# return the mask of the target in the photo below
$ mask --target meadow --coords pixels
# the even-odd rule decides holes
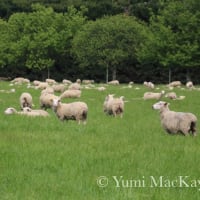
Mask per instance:
[[[74,121],[60,122],[51,109],[47,110],[52,115],[48,118],[37,117],[33,118],[25,116],[13,115],[5,115],[4,110],[8,107],[14,107],[19,111],[19,97],[22,92],[31,92],[35,108],[39,108],[39,101],[40,91],[32,88],[27,89],[26,85],[18,86],[9,86],[9,82],[0,82],[0,90],[9,90],[14,87],[17,91],[13,93],[0,92],[0,199],[5,200],[88,200],[149,200],[198,199],[200,194],[200,150],[200,134],[196,137],[177,135],[168,135],[161,127],[158,111],[152,110],[152,105],[156,100],[144,100],[140,98],[147,89],[142,85],[135,85],[131,88],[127,88],[126,85],[114,86],[108,86],[105,91],[100,92],[95,89],[84,89],[80,99],[88,104],[89,109],[87,125],[79,125]],[[163,99],[169,102],[171,110],[193,112],[200,120],[200,91],[194,91],[175,89],[176,94],[187,96],[183,101]],[[118,96],[125,96],[126,104],[123,118],[108,116],[103,113],[103,104],[105,96],[111,92]],[[167,91],[166,85],[159,85],[158,87]],[[76,101],[76,98],[64,101]]]

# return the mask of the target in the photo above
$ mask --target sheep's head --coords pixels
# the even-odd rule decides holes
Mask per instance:
[[[162,108],[168,108],[169,104],[169,103],[162,101],[160,101],[158,102],[154,104],[153,104],[152,108],[155,110],[160,110]]]
[[[51,99],[52,104],[53,108],[54,108],[58,107],[61,102],[62,101],[58,98],[53,98],[55,99]]]
[[[33,110],[29,107],[24,107],[23,110],[23,112],[31,112]]]
[[[3,112],[8,115],[13,114],[17,112],[15,109],[16,108],[10,107],[8,108]]]

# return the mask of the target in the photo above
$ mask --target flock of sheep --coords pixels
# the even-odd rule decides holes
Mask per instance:
[[[93,80],[84,80],[82,81],[79,79],[74,83],[68,80],[63,80],[62,84],[58,84],[55,80],[47,78],[45,82],[37,81],[33,81],[33,84],[31,85],[29,80],[24,78],[19,77],[11,81],[11,84],[20,84],[27,83],[29,87],[33,87],[36,89],[40,89],[41,93],[39,99],[41,109],[33,109],[33,99],[30,93],[26,92],[22,93],[19,100],[21,111],[17,111],[15,108],[11,107],[7,108],[4,113],[7,114],[17,114],[29,116],[43,116],[45,117],[50,116],[46,109],[50,108],[54,111],[59,120],[76,120],[79,124],[81,123],[86,124],[88,112],[88,106],[85,102],[81,101],[77,101],[70,103],[64,103],[61,101],[65,98],[80,98],[82,85],[86,88],[95,88]],[[169,103],[163,101],[159,101],[165,95],[165,97],[175,100],[181,100],[185,98],[184,96],[177,97],[176,92],[170,92],[166,94],[164,90],[160,92],[154,92],[156,86],[151,82],[144,82],[144,86],[153,91],[144,92],[143,98],[144,100],[153,99],[158,100],[158,103],[153,104],[152,108],[156,110],[160,110],[160,116],[161,124],[165,130],[169,133],[181,133],[185,135],[191,133],[196,137],[196,128],[197,118],[194,114],[190,113],[186,113],[180,112],[170,111],[169,107]],[[108,94],[105,98],[104,102],[102,102],[103,106],[103,110],[105,114],[110,115],[123,117],[125,100],[124,101],[124,96],[118,97],[114,97],[114,94]],[[174,87],[181,87],[181,81],[174,81],[167,86],[169,90],[173,90]],[[191,90],[195,88],[192,82],[188,82],[185,86]],[[115,80],[107,83],[113,85],[119,85],[119,80]],[[106,87],[102,86],[97,88],[100,92],[106,90]],[[128,88],[132,88],[133,82],[129,82]],[[55,92],[60,92],[59,96],[55,95]]]

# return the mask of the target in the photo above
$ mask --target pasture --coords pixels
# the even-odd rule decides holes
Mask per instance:
[[[51,109],[47,110],[52,115],[48,118],[37,117],[33,118],[25,116],[13,115],[4,115],[4,110],[8,107],[14,107],[19,111],[19,97],[22,92],[31,92],[35,108],[39,108],[39,101],[40,91],[32,88],[27,89],[26,85],[16,86],[9,86],[9,82],[0,82],[0,90],[9,90],[14,87],[17,91],[13,93],[0,92],[0,196],[2,200],[63,200],[67,199],[74,200],[128,200],[141,200],[198,199],[200,194],[200,137],[198,128],[197,137],[176,135],[167,135],[160,125],[159,113],[151,108],[155,100],[145,100],[140,99],[148,89],[141,85],[134,85],[130,89],[126,85],[108,86],[106,90],[101,92],[94,89],[83,89],[80,100],[85,101],[89,108],[87,125],[78,125],[75,121],[63,122],[59,121]],[[173,90],[178,94],[186,96],[185,100],[177,101],[162,99],[170,102],[171,110],[193,112],[200,120],[200,91],[181,90],[177,88]],[[124,96],[127,101],[123,118],[107,116],[103,113],[103,104],[105,96],[111,92],[118,96]],[[159,85],[158,87],[167,91],[166,85]],[[76,99],[69,99],[69,101],[76,101]]]

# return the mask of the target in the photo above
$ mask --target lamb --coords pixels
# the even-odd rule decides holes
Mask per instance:
[[[166,94],[165,97],[173,100],[177,99],[177,96],[175,92],[170,92]]]
[[[53,99],[52,103],[53,107],[53,109],[59,119],[63,121],[66,120],[76,120],[78,123],[79,125],[82,121],[84,125],[85,124],[86,124],[87,117],[88,111],[88,107],[86,103],[78,101],[80,102],[65,103],[61,103],[60,99]]]
[[[67,98],[80,98],[81,94],[81,91],[79,90],[68,90],[64,91],[60,96],[60,99]]]
[[[190,113],[180,112],[170,111],[169,107],[169,103],[163,101],[159,101],[152,106],[154,110],[160,110],[160,118],[162,127],[169,133],[176,134],[174,133],[179,133],[179,132],[185,135],[186,136],[190,134],[188,133],[192,133],[195,137],[196,135],[196,128],[197,118],[194,114]]]
[[[143,96],[143,99],[146,100],[150,99],[154,99],[158,100],[162,98],[162,97],[165,93],[165,91],[161,91],[160,93],[152,92],[145,92]]]
[[[30,93],[25,92],[23,93],[22,93],[19,99],[20,103],[20,106],[22,110],[24,107],[28,107],[32,108],[32,104],[33,106],[32,101],[32,97]]]
[[[27,107],[23,108],[23,110],[22,111],[18,111],[14,108],[12,107],[7,108],[4,112],[4,113],[8,115],[15,114],[30,116],[34,117],[37,116],[47,117],[50,116],[49,113],[43,110],[32,110],[31,108]]]
[[[59,97],[53,94],[52,94],[45,93],[41,94],[39,99],[40,103],[40,106],[41,108],[46,110],[48,108],[52,108],[52,100],[54,99],[58,99]]]
[[[123,117],[124,107],[124,97],[122,96],[119,98],[114,98],[114,95],[112,94],[108,94],[110,95],[106,96],[103,106],[104,111],[106,114],[113,115],[115,118],[118,115],[120,115],[121,119]]]

